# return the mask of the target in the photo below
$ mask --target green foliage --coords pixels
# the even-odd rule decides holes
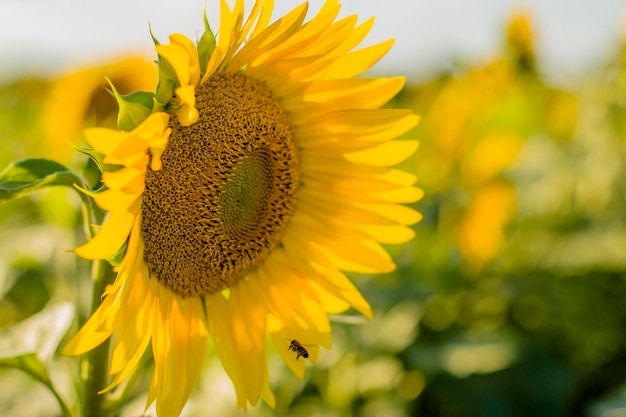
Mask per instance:
[[[140,91],[136,91],[125,95],[120,95],[113,85],[109,82],[113,93],[119,108],[117,124],[119,129],[123,131],[131,131],[150,115],[153,109],[155,97],[153,93]]]
[[[79,191],[79,187],[83,188],[84,184],[81,178],[71,170],[61,164],[51,160],[43,159],[25,159],[12,163],[0,173],[0,204],[4,203],[53,186],[64,186],[76,190],[83,203],[83,216],[86,235],[91,237],[94,233],[92,226],[94,221],[102,217],[101,211],[95,205],[89,195]]]
[[[158,67],[159,79],[155,95],[154,111],[162,111],[165,107],[170,102],[174,95],[175,88],[179,85],[177,76],[172,66],[164,59],[159,56],[158,63]],[[151,32],[152,39],[155,45],[160,45],[158,41]]]
[[[204,24],[205,30],[197,45],[198,50],[201,73],[205,72],[209,59],[211,55],[215,49],[216,45],[216,40],[214,35],[209,25],[205,9],[204,18]]]
[[[76,185],[82,186],[82,182],[79,176],[64,166],[54,161],[45,159],[25,159],[17,162],[12,163],[0,173],[0,204],[4,203],[12,199],[18,198],[23,196],[50,186],[63,186],[72,187]]]
[[[48,388],[57,400],[61,409],[61,412],[64,417],[71,417],[72,415],[67,406],[52,384],[48,372],[43,364],[39,359],[35,353],[27,354],[5,358],[0,358],[0,367],[10,367],[22,370],[36,380]]]
[[[73,319],[73,307],[68,303],[63,303],[46,309],[37,315],[0,333],[0,367],[16,368],[26,373],[49,389],[58,402],[63,416],[68,417],[72,415],[61,396],[55,388],[49,375],[47,367],[43,362],[50,362],[59,343],[69,327]]]
[[[11,265],[12,269],[15,273],[10,286],[4,293],[0,299],[0,327],[9,325],[14,322],[23,320],[41,311],[49,301],[51,295],[45,281],[47,280],[46,271],[42,266],[31,261],[23,260],[19,260]]]

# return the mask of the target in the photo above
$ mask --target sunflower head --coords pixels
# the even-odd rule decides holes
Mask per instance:
[[[162,158],[163,168],[157,171],[147,170],[142,210],[142,234],[145,246],[144,257],[152,274],[171,290],[184,297],[210,294],[229,288],[259,266],[279,244],[288,222],[294,213],[299,176],[299,159],[293,136],[293,129],[285,112],[268,88],[258,81],[239,73],[218,72],[197,89],[199,100],[193,111],[201,116],[189,127],[182,126],[178,117],[173,120],[167,148]]]
[[[391,41],[363,48],[356,48],[372,27],[372,19],[358,25],[356,15],[337,20],[340,4],[330,0],[306,23],[306,2],[271,24],[272,0],[257,0],[245,19],[243,1],[237,0],[232,9],[222,0],[219,36],[215,37],[205,18],[205,31],[197,44],[180,34],[171,35],[167,45],[155,41],[158,58],[159,83],[155,93],[115,94],[120,105],[119,130],[95,128],[85,132],[88,141],[116,170],[102,174],[106,190],[93,196],[97,203],[111,214],[99,232],[75,252],[88,259],[106,259],[126,245],[116,280],[98,310],[65,349],[67,353],[85,353],[116,332],[112,371],[114,387],[130,374],[150,341],[156,366],[149,401],[156,400],[158,416],[177,416],[199,377],[209,337],[237,392],[237,405],[244,408],[261,398],[273,406],[266,356],[266,335],[296,374],[303,377],[306,360],[317,361],[318,347],[331,348],[331,334],[327,313],[340,313],[352,307],[371,318],[371,308],[343,272],[379,273],[392,271],[396,266],[381,244],[406,242],[414,236],[409,226],[421,219],[419,214],[403,205],[421,198],[413,175],[391,167],[410,156],[418,146],[414,140],[393,141],[416,125],[419,118],[407,110],[380,108],[402,88],[405,78],[357,78],[389,50]],[[293,346],[296,340],[308,355]]]
[[[509,51],[516,59],[519,65],[522,69],[533,69],[535,57],[534,44],[534,36],[532,28],[532,17],[530,13],[520,10],[513,13],[510,18],[506,28],[507,44]]]

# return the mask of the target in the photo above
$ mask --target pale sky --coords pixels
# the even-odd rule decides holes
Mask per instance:
[[[370,44],[390,38],[396,38],[395,48],[376,65],[375,74],[405,75],[414,81],[420,80],[439,70],[451,68],[455,60],[465,58],[475,61],[493,56],[502,45],[504,24],[512,10],[522,8],[534,14],[539,61],[548,77],[559,80],[574,76],[606,56],[617,47],[622,26],[626,25],[626,0],[343,0],[342,16],[358,14],[361,21],[371,16],[376,16],[376,23],[366,42]],[[195,38],[202,33],[202,11],[205,3],[213,29],[217,28],[218,0],[0,0],[0,80],[22,74],[53,74],[71,66],[87,65],[124,53],[139,52],[150,58],[154,57],[153,46],[148,30],[149,22],[155,35],[163,43],[171,32],[179,32]],[[275,0],[275,18],[301,3],[295,0]],[[319,9],[324,0],[310,0],[310,15]]]

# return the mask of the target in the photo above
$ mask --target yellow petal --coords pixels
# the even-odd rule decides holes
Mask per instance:
[[[267,305],[273,307],[279,317],[286,321],[290,321],[295,325],[308,329],[315,338],[317,343],[329,348],[331,343],[330,326],[325,313],[316,297],[316,293],[310,286],[307,279],[300,276],[293,264],[292,259],[288,258],[283,250],[277,248],[259,269],[259,274],[263,276],[263,287],[268,288],[268,292],[261,288],[257,291],[264,295]],[[296,296],[291,296],[295,289]]]
[[[237,404],[239,408],[246,409],[248,403],[255,405],[260,397],[264,382],[266,369],[265,348],[265,319],[264,310],[256,295],[250,292],[246,282],[242,281],[237,285],[230,288],[230,298],[226,299],[220,292],[206,297],[206,305],[209,328],[219,357],[226,371],[233,382],[237,395]]]
[[[284,247],[289,256],[294,259],[299,259],[293,264],[302,269],[304,275],[314,278],[315,282],[327,291],[344,300],[367,317],[372,319],[372,314],[370,306],[353,284],[345,275],[336,268],[332,266],[325,266],[306,256],[307,252],[306,247],[294,240],[284,241]]]
[[[116,336],[110,368],[111,375],[117,374],[109,386],[102,390],[100,393],[106,392],[117,386],[129,376],[136,368],[141,358],[147,347],[152,335],[152,299],[150,295],[147,291],[147,275],[144,275],[134,280],[134,285],[125,314],[131,320],[126,320]]]
[[[295,353],[291,352],[289,348],[290,342],[293,340],[304,340],[302,336],[295,336],[296,333],[300,333],[298,328],[291,328],[284,330],[284,325],[281,320],[272,315],[268,316],[268,332],[269,336],[277,350],[285,362],[296,376],[303,379],[305,375],[306,363],[304,359],[296,360],[295,357]]]
[[[382,225],[411,224],[416,223],[421,217],[412,210],[399,212],[403,209],[396,210],[395,205],[389,204],[363,203],[359,203],[342,200],[333,195],[313,187],[301,187],[298,197],[302,207],[306,206],[325,214],[325,216],[342,219],[349,222],[363,224]]]
[[[332,111],[342,109],[365,108],[377,108],[383,105],[401,89],[405,81],[405,77],[396,77],[394,78],[361,78],[341,80],[332,80],[308,84],[304,89],[288,98],[282,100],[283,105],[290,111],[303,111],[313,103],[317,103]]]
[[[189,126],[196,122],[199,117],[199,113],[195,105],[196,101],[195,90],[195,85],[187,85],[176,89],[177,98],[183,103],[180,108],[175,110],[175,114],[177,115],[179,123],[183,126]]]
[[[362,273],[381,273],[390,272],[395,269],[395,265],[389,256],[376,242],[363,239],[357,239],[340,234],[328,229],[329,224],[324,224],[301,213],[299,213],[293,218],[284,240],[292,239],[300,242],[311,251],[321,253],[327,261],[345,270]],[[306,242],[303,241],[306,235]]]
[[[345,54],[361,43],[365,38],[372,28],[374,23],[374,17],[370,17],[360,25],[356,27],[352,33],[328,55],[331,58],[341,56]]]
[[[139,125],[134,130],[129,133],[135,137],[150,141],[155,138],[159,138],[163,136],[167,130],[169,122],[169,115],[164,112],[156,112],[151,114]]]
[[[407,132],[418,124],[420,118],[407,110],[393,109],[357,109],[336,111],[330,113],[293,114],[291,118],[297,129],[299,143],[305,147],[322,146],[339,141],[339,143],[356,141],[371,142],[372,147],[378,142],[383,142],[391,140]]]
[[[116,171],[107,171],[102,174],[102,182],[111,190],[119,190],[127,194],[140,195],[143,191],[145,187],[145,169],[137,169],[130,167],[122,168]],[[108,211],[109,209],[104,209]]]
[[[277,74],[271,69],[285,62],[296,62],[301,59],[302,64],[291,67],[298,68],[320,60],[330,50],[343,41],[347,34],[352,31],[357,20],[357,16],[348,17],[338,22],[332,23],[340,8],[336,3],[333,9],[319,11],[324,15],[321,19],[313,19],[303,26],[290,28],[293,32],[290,36],[277,43],[253,60],[252,67],[267,74]],[[307,60],[307,58],[314,58],[314,60]],[[327,2],[324,7],[330,6]]]
[[[128,194],[117,189],[110,189],[96,194],[93,198],[100,208],[106,211],[125,212],[131,212],[133,206],[138,206],[137,201],[141,199],[140,195],[134,194]],[[137,212],[138,211],[134,211],[133,214]]]
[[[243,67],[247,64],[253,64],[255,60],[271,47],[287,39],[295,33],[301,25],[306,15],[308,7],[308,3],[303,3],[275,22],[253,38],[234,55],[229,67],[230,69],[235,70]]]
[[[397,164],[403,161],[413,154],[417,149],[419,145],[419,142],[406,140],[398,140],[384,143],[373,148],[345,155],[346,159],[352,162],[372,164],[378,166],[389,166]]]
[[[89,241],[83,245],[74,250],[80,256],[86,259],[106,259],[114,256],[122,246],[128,237],[135,218],[134,214],[127,212],[113,212],[105,223],[100,231]]]
[[[127,137],[128,133],[111,129],[98,127],[85,129],[84,133],[87,143],[100,153],[104,155],[107,155],[120,145]]]
[[[257,0],[255,5],[261,3],[261,10],[260,14],[253,31],[251,34],[250,39],[256,38],[260,33],[266,29],[268,25],[272,15],[274,4],[274,0]]]
[[[277,350],[283,359],[288,365],[294,374],[300,378],[304,378],[307,360],[314,363],[318,361],[319,349],[315,334],[310,333],[307,329],[302,329],[287,322],[283,322],[280,318],[270,315],[268,318],[268,333]],[[307,351],[308,358],[298,357],[297,352],[293,352],[290,348],[292,341],[296,341],[303,348]]]
[[[366,210],[370,210],[395,221],[399,224],[404,225],[411,225],[419,222],[422,218],[421,214],[410,208],[402,205],[382,203],[354,203],[355,206],[362,208]]]
[[[110,294],[106,297],[98,308],[87,321],[80,330],[70,341],[64,348],[62,353],[65,355],[79,355],[87,352],[95,348],[111,336],[114,330],[113,322],[119,311],[123,306],[116,302],[119,296],[120,291],[124,290],[124,282],[121,280],[115,282],[110,290]]]
[[[116,374],[121,372],[129,358],[133,356],[137,350],[137,346],[141,344],[141,340],[145,332],[150,337],[150,327],[145,326],[146,321],[150,321],[152,310],[152,301],[148,294],[147,276],[143,275],[132,280],[132,284],[131,293],[128,299],[128,303],[125,307],[127,317],[132,319],[123,322],[116,339],[111,362],[110,369],[111,374]]]
[[[200,378],[206,354],[208,333],[203,320],[203,309],[200,299],[192,297],[184,300],[165,289],[159,296],[159,314],[161,322],[155,328],[153,339],[153,350],[155,357],[155,370],[158,376],[156,401],[157,415],[162,416],[178,416]]]
[[[331,65],[329,70],[325,75],[324,79],[350,78],[360,74],[372,66],[390,50],[395,40],[391,39],[381,43],[360,49],[344,55],[336,59]]]
[[[415,202],[423,198],[424,194],[423,190],[419,188],[415,187],[409,186],[386,191],[379,192],[375,192],[370,194],[373,198],[374,201],[380,202],[403,203],[410,203]]]
[[[415,232],[411,229],[403,225],[388,226],[368,225],[360,225],[354,225],[355,228],[364,232],[379,242],[387,244],[399,244],[408,242],[415,236]]]
[[[155,46],[157,53],[171,65],[175,72],[181,86],[196,85],[200,77],[200,70],[198,54],[196,47],[187,37],[181,34],[173,34],[169,36],[170,44],[165,45],[161,44]]]
[[[210,58],[201,81],[203,85],[222,63],[225,56],[230,53],[230,47],[234,33],[235,18],[231,13],[230,9],[226,0],[220,0],[220,20],[219,35],[217,39],[217,45]]]

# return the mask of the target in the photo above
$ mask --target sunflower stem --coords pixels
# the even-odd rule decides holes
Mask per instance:
[[[106,405],[106,396],[97,393],[101,390],[106,387],[108,379],[109,357],[109,348],[110,340],[108,339],[87,354],[82,365],[84,372],[84,401],[82,411],[82,417],[100,417],[105,415]],[[112,266],[106,261],[100,260],[94,262],[92,271],[93,283],[93,289],[91,315],[96,311],[102,300],[102,295],[107,285],[113,282],[115,276]]]

